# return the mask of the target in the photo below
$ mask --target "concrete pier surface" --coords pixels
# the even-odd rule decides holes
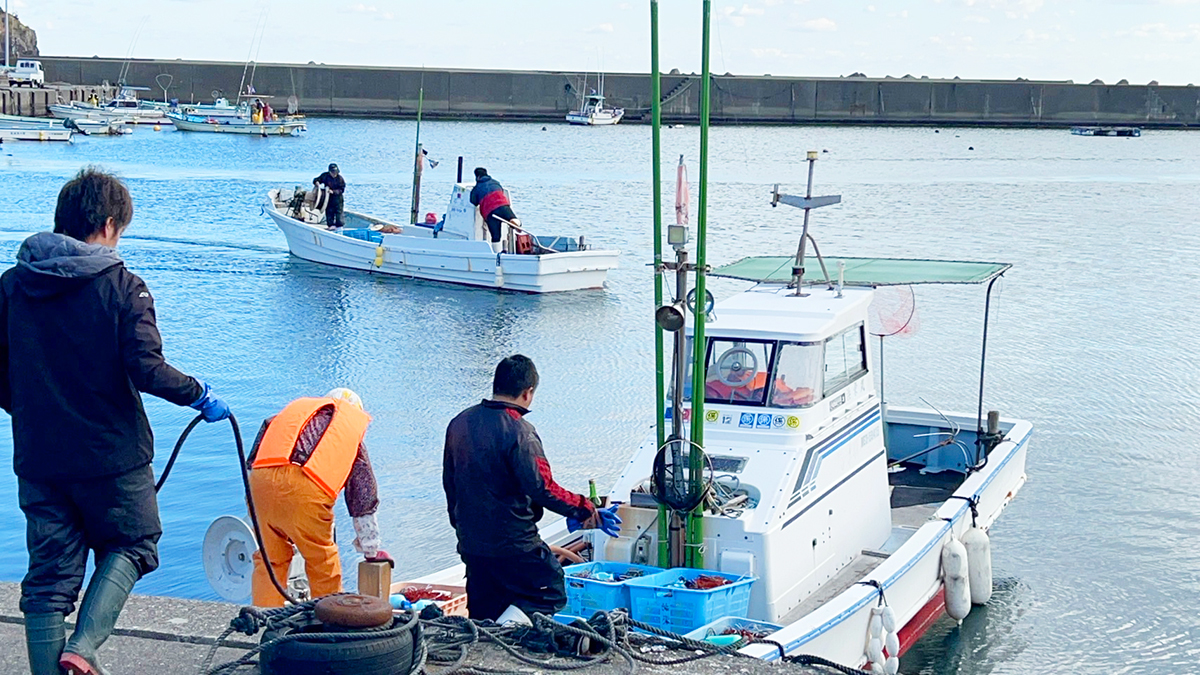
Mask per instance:
[[[101,665],[116,675],[196,675],[219,635],[239,612],[236,604],[133,595],[125,606],[113,635],[99,651]],[[774,664],[746,658],[716,656],[678,666],[655,666],[639,662],[637,672],[647,675],[804,675],[833,672],[789,664]],[[18,583],[0,583],[0,674],[17,675],[29,672],[24,642],[23,617],[18,608],[20,592]],[[468,664],[511,672],[548,672],[528,665],[520,664],[505,655],[498,647],[481,645],[471,651]],[[257,639],[235,633],[225,641],[228,647],[217,650],[212,666],[237,660],[257,644]],[[607,663],[588,667],[581,672],[590,675],[623,675],[628,669],[624,661],[615,657]],[[436,675],[447,668],[429,662],[426,668],[427,675]],[[242,668],[239,673],[257,673],[256,668]],[[69,616],[69,631],[75,616]]]
[[[1200,87],[1150,84],[1080,84],[1050,81],[1000,81],[854,77],[824,78],[726,75],[712,77],[712,121],[717,124],[818,124],[1015,126],[1036,127],[1087,124],[1123,124],[1165,128],[1200,128]],[[258,63],[252,70],[255,93],[273,96],[272,108],[283,111],[288,98],[295,95],[301,111],[312,114],[415,117],[420,89],[424,89],[423,115],[435,119],[564,121],[567,112],[578,105],[579,95],[596,87],[596,74],[558,71],[514,71]],[[162,98],[161,86],[168,86],[168,96],[184,102],[209,101],[214,90],[232,99],[249,75],[243,63],[202,61],[129,60],[127,84],[150,87],[153,98]],[[48,81],[94,84],[115,82],[125,63],[124,59],[41,56]],[[650,121],[650,75],[613,73],[605,75],[605,93],[611,105],[626,108],[625,124]],[[697,123],[699,114],[700,76],[693,74],[663,75],[663,119],[669,123]]]

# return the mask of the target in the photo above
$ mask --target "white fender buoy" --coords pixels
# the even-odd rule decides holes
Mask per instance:
[[[872,638],[869,643],[867,651],[867,659],[873,663],[882,665],[885,659],[883,652],[883,642],[878,638]]]
[[[894,610],[889,605],[882,608],[881,618],[882,616],[882,626],[885,631],[889,633],[897,633],[898,629],[896,617]]]
[[[960,624],[969,613],[971,606],[971,594],[968,575],[968,565],[965,547],[961,542],[952,535],[943,548],[941,556],[946,611],[948,615]]]
[[[894,656],[898,656],[899,650],[899,643],[898,634],[896,633],[888,632],[884,642],[886,653],[889,657]]]
[[[871,667],[871,671],[873,675],[887,675],[883,664],[872,662]]]
[[[884,634],[884,628],[879,608],[872,608],[872,615],[869,624],[869,637],[882,639]]]
[[[897,675],[899,671],[899,659],[895,656],[891,656],[885,661],[883,670],[884,670],[885,675]]]
[[[962,543],[966,551],[967,560],[971,602],[976,605],[984,605],[989,601],[992,593],[992,568],[989,537],[983,529],[976,527],[971,527],[962,538]]]

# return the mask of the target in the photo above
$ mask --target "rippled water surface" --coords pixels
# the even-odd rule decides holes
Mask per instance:
[[[711,135],[709,262],[794,250],[800,213],[766,205],[771,183],[802,192],[804,150],[822,148],[817,192],[843,194],[845,204],[816,213],[814,232],[827,255],[892,255],[1013,262],[996,295],[988,374],[988,406],[1035,423],[1026,486],[992,531],[997,593],[959,627],[943,620],[904,661],[905,673],[1015,673],[1048,672],[1181,673],[1200,671],[1200,362],[1200,323],[1196,312],[1200,249],[1200,134],[1150,131],[1140,139],[1079,138],[1060,130],[967,130],[835,128],[717,128]],[[303,139],[238,138],[140,130],[126,138],[84,138],[72,145],[0,145],[0,258],[9,260],[27,234],[50,227],[57,189],[80,166],[95,162],[126,177],[138,210],[119,251],[154,291],[169,361],[211,383],[231,404],[247,435],[288,400],[345,384],[361,392],[375,420],[367,437],[382,491],[381,526],[401,576],[416,576],[456,560],[439,483],[441,439],[450,417],[487,394],[495,361],[518,350],[535,358],[544,377],[532,415],[560,481],[575,489],[612,480],[652,423],[650,129],[636,126],[590,129],[530,124],[425,123],[421,139],[441,165],[426,174],[422,212],[443,210],[459,153],[469,168],[483,164],[511,190],[521,220],[540,233],[579,233],[623,252],[606,290],[537,297],[388,278],[326,268],[289,257],[283,238],[258,206],[268,188],[306,184],[332,160],[344,170],[349,208],[402,221],[409,209],[412,122],[315,120]],[[888,399],[917,405],[922,397],[943,409],[974,410],[983,301],[981,288],[919,288],[920,331],[887,346]],[[227,426],[217,425],[196,432],[162,494],[162,569],[139,584],[139,592],[211,599],[199,559],[202,534],[214,517],[239,511],[239,480]],[[19,580],[25,565],[23,525],[11,473],[0,478],[0,579]],[[161,464],[192,412],[147,399]],[[696,179],[697,129],[663,130],[668,194],[673,194],[673,163],[684,154]],[[343,555],[349,556],[350,523],[339,505]],[[719,297],[743,286],[717,281]],[[4,424],[0,446],[8,454],[12,436]]]

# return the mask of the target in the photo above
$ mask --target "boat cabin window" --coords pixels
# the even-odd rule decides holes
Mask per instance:
[[[714,338],[709,340],[705,384],[705,400],[710,403],[764,405],[766,400],[768,377],[772,370],[775,347],[773,342]]]
[[[798,408],[811,406],[821,399],[824,369],[823,343],[782,343],[779,347],[770,401],[770,406]]]
[[[825,345],[824,372],[824,393],[828,395],[845,386],[867,372],[863,323],[859,324],[828,339]]]

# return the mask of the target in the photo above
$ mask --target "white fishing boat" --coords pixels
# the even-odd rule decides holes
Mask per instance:
[[[171,123],[165,116],[165,111],[146,105],[138,99],[137,92],[149,90],[144,87],[121,86],[115,97],[103,105],[97,105],[84,101],[75,101],[50,105],[49,110],[53,116],[62,119],[91,119],[117,121],[132,124],[162,125]]]
[[[601,94],[593,94],[585,97],[579,109],[568,113],[566,119],[570,124],[599,126],[603,125],[615,125],[621,120],[624,114],[624,109],[605,106],[605,97]]]
[[[956,283],[987,284],[987,293],[1009,264],[861,258],[820,258],[821,267],[840,270],[831,278],[796,280],[794,257],[749,258],[714,270],[713,275],[753,281],[756,285],[704,310],[703,389],[692,399],[694,326],[681,330],[695,299],[680,297],[658,310],[660,326],[676,331],[675,374],[662,437],[653,434],[635,451],[607,496],[623,522],[616,538],[596,530],[570,533],[561,519],[542,527],[541,536],[555,549],[615,571],[638,565],[680,568],[628,581],[628,604],[602,607],[588,603],[609,593],[567,575],[568,614],[626,609],[634,620],[699,639],[711,625],[749,624],[779,646],[749,643],[740,651],[765,660],[809,654],[852,667],[895,673],[895,661],[946,611],[960,621],[974,604],[986,603],[992,591],[987,532],[1024,484],[1030,422],[983,414],[982,391],[978,413],[942,413],[932,409],[887,405],[875,384],[879,365],[868,346],[871,335],[884,335],[872,318],[882,286]],[[685,590],[674,583],[679,577],[698,573],[735,582],[709,591]],[[460,564],[411,582],[463,586],[465,570]],[[776,195],[774,202],[814,208],[837,200]],[[710,607],[695,595],[718,594]],[[886,328],[909,326],[911,315]],[[695,532],[682,540],[667,532]]]
[[[288,136],[297,135],[307,130],[306,122],[302,116],[292,116],[282,117],[278,121],[254,123],[249,118],[209,116],[170,112],[165,115],[179,131],[236,134],[263,136]]]
[[[227,98],[217,97],[212,104],[180,103],[176,101],[168,102],[156,102],[143,101],[143,105],[159,110],[164,113],[173,112],[202,117],[231,118],[243,117],[249,119],[251,112],[249,104],[244,102],[239,104],[231,104]]]
[[[504,252],[493,252],[488,232],[477,208],[469,203],[471,185],[455,184],[445,217],[438,223],[402,226],[356,212],[344,211],[344,228],[326,229],[319,190],[271,190],[265,210],[284,234],[293,255],[313,262],[376,273],[492,288],[540,293],[603,287],[608,270],[616,267],[619,251],[591,249],[581,237],[534,236],[504,225]]]
[[[43,128],[9,127],[0,124],[0,141],[24,140],[43,141],[71,141],[73,131],[62,127],[56,128]]]
[[[0,140],[70,141],[72,136],[72,129],[65,126],[63,121],[47,118],[40,118],[6,115],[0,115]]]

